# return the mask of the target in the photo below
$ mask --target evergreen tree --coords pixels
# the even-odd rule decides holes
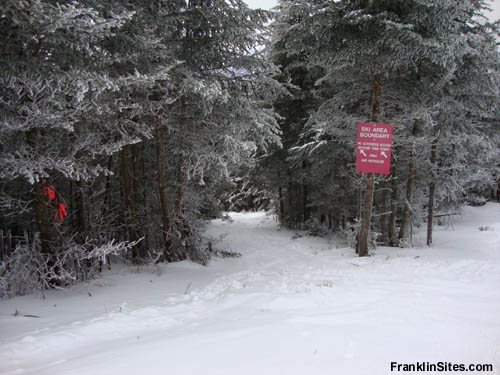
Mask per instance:
[[[1,65],[3,74],[0,79],[2,127],[0,162],[2,166],[0,176],[2,182],[5,202],[33,199],[33,209],[39,233],[43,252],[48,254],[54,251],[52,242],[55,236],[50,219],[63,202],[63,198],[58,193],[59,206],[48,205],[47,186],[54,186],[56,177],[78,181],[87,179],[106,171],[96,160],[96,155],[108,154],[117,150],[122,144],[131,141],[125,136],[114,139],[106,138],[111,134],[121,134],[105,122],[96,127],[90,118],[96,114],[107,114],[106,104],[100,104],[103,97],[117,88],[116,84],[102,68],[108,60],[108,56],[101,46],[103,40],[112,36],[133,15],[127,12],[117,13],[105,18],[92,8],[80,3],[74,3],[62,5],[55,2],[29,1],[7,1],[3,10],[0,28],[3,48]],[[16,205],[6,204],[2,208],[8,212]],[[62,190],[61,186],[55,186],[56,191]]]
[[[293,227],[301,227],[305,225],[310,216],[313,190],[311,184],[314,179],[311,175],[307,159],[302,157],[304,150],[317,136],[314,131],[307,133],[306,124],[311,113],[317,109],[319,102],[314,94],[314,85],[316,81],[323,73],[320,67],[310,66],[307,57],[298,49],[291,48],[289,44],[293,42],[293,33],[286,33],[302,22],[304,8],[294,6],[294,2],[282,1],[277,9],[277,17],[273,25],[273,35],[269,49],[270,58],[281,71],[275,77],[287,90],[275,100],[274,107],[281,116],[280,123],[283,147],[275,149],[270,156],[260,164],[266,170],[267,178],[272,186],[277,187],[278,205],[280,220],[286,225]]]
[[[454,112],[445,108],[454,108],[455,112],[445,126],[466,138],[476,132],[474,122],[486,120],[470,113],[481,113],[481,104],[470,102],[469,114],[464,118],[457,108],[465,106],[463,101],[456,101],[456,89],[464,90],[476,98],[488,91],[490,115],[495,112],[496,85],[491,83],[498,71],[498,55],[492,43],[495,25],[480,23],[478,19],[487,4],[483,1],[374,1],[300,2],[290,1],[282,2],[283,19],[289,17],[298,21],[277,28],[275,38],[285,44],[284,50],[290,55],[294,53],[303,57],[309,67],[320,67],[325,74],[316,83],[316,92],[322,103],[310,118],[302,139],[313,130],[316,135],[302,147],[293,149],[309,162],[311,172],[323,159],[321,150],[346,149],[347,160],[333,156],[331,168],[340,171],[345,168],[344,178],[338,189],[350,192],[351,202],[356,198],[355,178],[348,170],[353,165],[355,130],[356,122],[369,120],[395,123],[392,192],[397,188],[396,171],[399,181],[406,180],[406,189],[402,196],[400,239],[406,238],[410,215],[421,209],[412,203],[415,196],[422,197],[422,192],[431,176],[427,173],[430,160],[422,155],[430,155],[436,134],[436,124],[440,113],[442,118]],[[366,255],[366,242],[370,221],[373,189],[372,176],[368,176],[362,233],[364,241],[360,255]],[[382,203],[375,206],[380,210],[386,212],[388,194],[382,194]],[[476,75],[473,80],[459,80],[466,70]],[[389,227],[394,226],[397,203],[392,202],[393,211]],[[481,67],[464,64],[474,55]],[[333,185],[326,187],[314,180],[316,189],[326,191]],[[457,166],[461,161],[448,153],[448,160]],[[491,167],[491,162],[481,164],[486,171]],[[485,82],[481,90],[473,82]],[[453,184],[463,186],[458,179],[453,179]],[[465,125],[460,129],[455,126],[461,121]],[[470,153],[462,149],[462,156]],[[398,199],[398,194],[393,194],[392,199]]]
[[[1,8],[0,37],[3,44],[0,85],[1,138],[0,142],[1,228],[34,234],[33,249],[46,257],[40,262],[52,269],[52,277],[69,280],[88,276],[84,268],[106,252],[132,250],[133,261],[173,261],[188,258],[206,262],[197,227],[202,219],[218,213],[221,205],[215,196],[228,181],[234,166],[265,151],[269,145],[279,141],[278,119],[269,102],[281,87],[270,76],[271,65],[265,62],[259,50],[269,13],[249,10],[242,1],[113,1],[80,0],[65,4],[48,0],[6,1]],[[69,263],[82,265],[80,270],[67,268]]]
[[[249,155],[249,148],[265,150],[270,143],[279,141],[277,119],[271,107],[265,104],[280,87],[269,76],[269,69],[257,47],[264,42],[262,33],[269,16],[265,11],[251,10],[241,1],[191,1],[176,4],[173,17],[176,31],[172,34],[171,49],[179,63],[171,72],[171,94],[174,99],[169,102],[165,111],[165,120],[161,132],[168,131],[170,138],[163,141],[168,148],[169,163],[166,167],[171,175],[176,176],[175,187],[170,193],[164,195],[163,230],[165,234],[165,259],[171,260],[197,257],[195,245],[194,220],[200,210],[197,199],[187,199],[186,194],[192,191],[199,193],[199,189],[195,185],[219,184],[229,178],[229,166],[240,163]]]

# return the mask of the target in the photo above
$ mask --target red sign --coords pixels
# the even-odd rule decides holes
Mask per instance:
[[[356,172],[360,172],[382,174],[390,174],[391,147],[393,126],[389,124],[365,123],[358,123],[356,161]]]

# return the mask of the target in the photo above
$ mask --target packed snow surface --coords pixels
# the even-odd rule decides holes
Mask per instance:
[[[208,234],[223,238],[217,247],[242,253],[242,258],[213,259],[207,268],[188,262],[150,268],[116,266],[99,280],[79,285],[68,291],[53,291],[0,301],[0,374],[68,375],[185,374],[291,374],[366,375],[390,374],[390,363],[447,362],[462,364],[493,364],[495,374],[500,370],[500,204],[490,203],[483,207],[466,208],[463,215],[436,229],[434,245],[430,248],[424,246],[425,235],[417,231],[413,238],[415,248],[377,248],[371,257],[359,258],[339,240],[312,237],[279,228],[273,217],[264,213],[230,214],[231,220],[216,220],[209,225]]]

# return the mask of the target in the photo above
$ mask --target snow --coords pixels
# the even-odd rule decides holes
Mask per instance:
[[[214,220],[207,229],[210,236],[223,236],[221,247],[242,253],[240,258],[214,259],[207,268],[187,262],[157,267],[130,267],[115,265],[98,280],[80,285],[69,291],[54,291],[0,301],[0,374],[70,375],[85,374],[255,374],[389,374],[391,362],[406,363],[443,361],[461,364],[493,364],[497,374],[500,367],[500,205],[493,203],[477,208],[468,207],[453,223],[436,228],[433,248],[424,247],[424,233],[417,232],[412,240],[419,246],[406,249],[379,247],[370,258],[356,258],[352,251],[336,239],[313,238],[278,228],[273,216],[264,213],[230,214],[231,220]]]

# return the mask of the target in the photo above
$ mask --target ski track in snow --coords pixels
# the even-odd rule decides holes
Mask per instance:
[[[465,215],[449,227],[437,227],[434,247],[404,249],[378,248],[372,257],[357,258],[351,249],[337,246],[334,241],[303,236],[293,239],[294,231],[278,230],[272,216],[263,213],[231,214],[232,221],[215,220],[207,231],[214,236],[224,235],[223,245],[244,255],[236,259],[216,259],[206,268],[184,262],[163,267],[163,274],[159,277],[144,272],[114,271],[105,276],[104,288],[91,283],[86,290],[77,288],[73,295],[58,291],[47,292],[45,301],[34,295],[0,301],[0,373],[9,374],[166,374],[276,374],[389,374],[391,361],[402,363],[429,362],[478,363],[493,364],[497,374],[500,367],[500,205],[491,203],[481,208],[467,208]],[[40,319],[12,315],[17,308],[22,313],[39,315]],[[423,233],[414,236],[415,243],[423,242]]]

